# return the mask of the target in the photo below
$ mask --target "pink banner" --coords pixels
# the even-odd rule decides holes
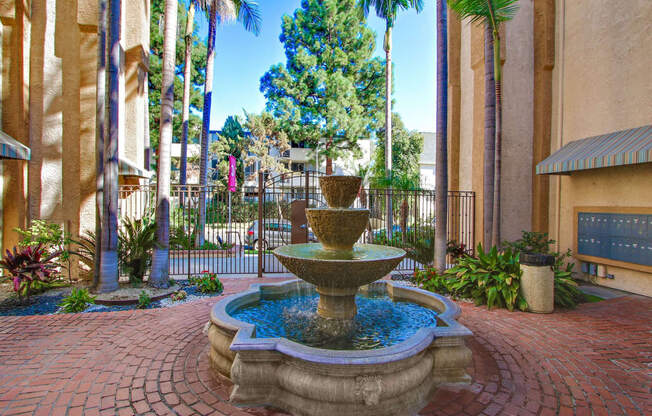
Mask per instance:
[[[236,177],[236,158],[233,156],[229,156],[229,163],[228,186],[228,190],[232,192],[236,191],[237,182]]]

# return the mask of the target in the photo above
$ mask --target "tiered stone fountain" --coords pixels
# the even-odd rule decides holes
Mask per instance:
[[[472,334],[455,320],[461,311],[457,306],[442,296],[421,290],[378,280],[395,268],[406,254],[398,248],[356,243],[368,224],[369,210],[350,208],[360,187],[360,178],[347,176],[320,177],[320,186],[330,208],[306,209],[307,218],[320,243],[296,244],[277,248],[273,253],[285,267],[301,279],[278,284],[252,285],[248,291],[222,299],[212,310],[209,330],[211,367],[217,372],[231,379],[234,384],[230,399],[233,403],[248,405],[270,405],[298,415],[411,415],[419,411],[427,402],[433,390],[442,383],[469,383],[465,368],[470,364],[471,354],[463,340]]]

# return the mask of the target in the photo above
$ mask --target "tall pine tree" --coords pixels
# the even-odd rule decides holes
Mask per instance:
[[[287,63],[274,65],[262,76],[260,89],[267,99],[267,109],[278,119],[291,140],[295,142],[304,141],[311,147],[327,158],[327,174],[332,170],[332,161],[347,151],[359,152],[357,139],[369,137],[377,127],[382,116],[384,97],[384,62],[379,58],[374,58],[375,35],[365,24],[364,18],[356,11],[356,0],[304,0],[292,17],[285,15],[282,21],[281,41],[284,45]]]

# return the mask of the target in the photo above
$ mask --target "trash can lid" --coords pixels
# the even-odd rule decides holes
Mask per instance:
[[[538,253],[528,253],[522,252],[520,255],[520,263],[525,265],[532,266],[550,266],[554,264],[554,256],[550,254]]]

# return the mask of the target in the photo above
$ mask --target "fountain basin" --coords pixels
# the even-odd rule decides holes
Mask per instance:
[[[368,225],[369,210],[365,209],[328,208],[326,209],[314,208],[305,210],[308,221],[313,231],[325,249],[346,251],[351,250],[358,239]]]
[[[442,296],[418,289],[403,286],[387,281],[380,281],[361,288],[362,292],[370,290],[384,292],[395,301],[412,302],[437,311],[437,326],[420,329],[406,340],[388,347],[362,351],[324,349],[306,346],[283,338],[256,338],[256,326],[235,319],[232,314],[244,307],[255,304],[263,298],[273,296],[290,296],[314,290],[314,286],[298,280],[274,284],[254,284],[246,291],[219,301],[212,309],[209,330],[211,368],[216,372],[230,378],[234,384],[230,399],[232,403],[244,405],[270,405],[297,415],[413,415],[426,405],[433,390],[442,384],[470,383],[470,379],[465,370],[471,361],[471,353],[463,340],[473,334],[455,320],[460,314],[459,307]]]

